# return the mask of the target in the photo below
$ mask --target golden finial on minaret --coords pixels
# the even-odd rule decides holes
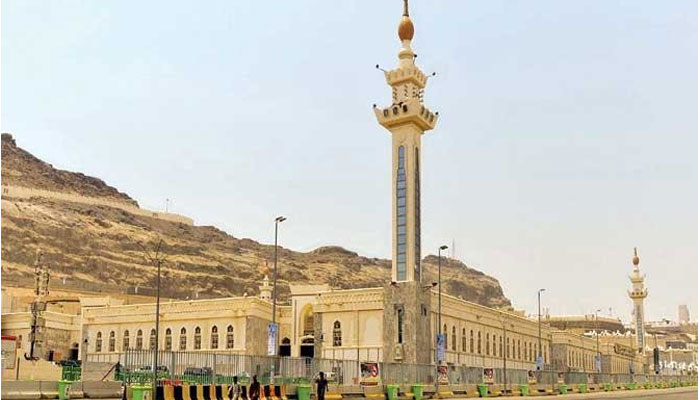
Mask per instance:
[[[636,267],[638,265],[640,260],[637,254],[637,250],[635,246],[634,251],[633,263]]]
[[[404,0],[404,9],[403,13],[398,29],[398,34],[401,41],[409,40],[407,41],[413,40],[414,32],[414,26],[409,16],[408,7],[408,0]]]

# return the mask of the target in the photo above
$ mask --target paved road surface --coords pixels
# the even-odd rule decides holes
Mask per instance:
[[[663,389],[626,391],[606,392],[592,394],[568,394],[565,396],[557,396],[552,398],[560,398],[568,400],[579,399],[636,399],[651,400],[655,399],[668,400],[694,400],[698,399],[698,387],[685,387],[687,388]]]

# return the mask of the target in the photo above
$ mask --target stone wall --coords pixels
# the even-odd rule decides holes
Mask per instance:
[[[83,196],[75,194],[65,193],[15,186],[10,186],[2,185],[2,197],[26,199],[34,197],[46,198],[92,205],[99,205],[117,208],[135,215],[144,216],[189,225],[195,224],[192,219],[181,215],[170,213],[157,212],[144,209],[138,207],[125,201],[112,200],[104,198]]]

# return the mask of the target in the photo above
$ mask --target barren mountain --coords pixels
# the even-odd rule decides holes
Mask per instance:
[[[113,292],[126,292],[140,286],[139,294],[154,286],[156,269],[147,260],[141,246],[152,250],[161,239],[164,257],[161,285],[164,296],[173,298],[230,296],[257,293],[268,262],[272,265],[273,247],[248,239],[238,239],[212,226],[192,226],[133,214],[117,208],[35,197],[28,200],[2,195],[2,284],[33,285],[33,272],[37,249],[41,248],[52,275],[51,287]],[[364,257],[340,247],[322,247],[306,253],[283,249],[279,250],[280,294],[283,299],[289,294],[289,284],[312,283],[328,283],[337,288],[377,287],[390,278],[391,260]],[[102,180],[77,173],[58,170],[18,147],[10,135],[2,134],[2,185],[20,186],[121,200],[137,204],[129,196],[106,184]],[[510,306],[497,280],[469,267],[457,260],[443,260],[443,287],[447,293],[488,306]],[[433,281],[436,276],[436,256],[427,256],[423,262],[424,270]]]

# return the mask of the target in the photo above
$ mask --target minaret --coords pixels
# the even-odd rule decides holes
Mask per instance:
[[[414,26],[409,16],[407,0],[404,0],[404,10],[398,29],[398,35],[401,42],[401,48],[398,54],[398,63],[397,68],[384,72],[387,83],[392,89],[392,104],[385,108],[373,106],[378,122],[392,134],[392,165],[391,169],[392,185],[392,281],[421,281],[420,184],[420,159],[421,137],[424,132],[433,129],[437,123],[438,115],[427,108],[423,103],[423,94],[428,78],[415,64],[416,55],[411,48],[411,41],[414,35]]]
[[[644,300],[647,296],[647,290],[644,286],[645,275],[641,274],[639,268],[639,258],[635,247],[633,261],[634,268],[633,272],[629,277],[632,284],[632,290],[628,292],[629,296],[632,300],[634,304],[634,313],[637,341],[637,347],[639,352],[643,352],[645,348],[644,309],[643,304]]]

